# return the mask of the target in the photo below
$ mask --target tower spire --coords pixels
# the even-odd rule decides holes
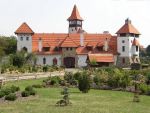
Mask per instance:
[[[68,21],[73,20],[79,20],[83,21],[83,20],[79,13],[78,9],[76,5],[74,5],[74,7],[72,11],[71,16],[67,19]]]

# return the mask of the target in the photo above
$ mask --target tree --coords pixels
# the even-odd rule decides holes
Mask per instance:
[[[149,57],[150,55],[150,45],[148,45],[147,49],[146,47],[146,52]]]
[[[90,89],[91,80],[90,75],[88,72],[84,71],[85,72],[82,72],[80,77],[79,78],[78,82],[79,86],[78,85],[79,90],[83,92],[83,93],[87,93]]]

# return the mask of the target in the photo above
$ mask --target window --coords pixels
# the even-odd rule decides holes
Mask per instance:
[[[136,52],[138,52],[138,46],[136,46]]]
[[[26,37],[27,42],[29,39],[29,37]]]
[[[20,37],[20,40],[23,41],[23,37]]]
[[[43,47],[43,51],[45,51],[45,52],[50,50],[50,47]]]
[[[69,49],[72,51],[72,48]]]
[[[122,52],[125,52],[125,46],[122,46]]]
[[[125,40],[122,40],[122,43],[125,43]]]
[[[53,60],[53,65],[57,65],[57,59],[55,57]]]
[[[69,48],[66,48],[67,52]]]
[[[43,58],[43,64],[46,64],[46,58]]]
[[[122,58],[122,64],[126,63],[125,62],[125,58]]]

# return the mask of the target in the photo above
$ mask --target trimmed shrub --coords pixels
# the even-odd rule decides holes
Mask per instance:
[[[44,87],[40,84],[35,84],[31,86],[34,88],[40,88]]]
[[[30,92],[28,91],[24,91],[21,93],[22,97],[28,97],[30,94]]]
[[[80,88],[78,89],[84,93],[86,93],[90,90],[90,86],[91,80],[90,75],[86,72],[82,72],[81,76],[80,77],[78,82],[79,84],[78,88]]]
[[[25,91],[29,91],[29,92],[33,90],[33,87],[31,86],[27,86],[25,89]]]
[[[12,91],[10,88],[3,88],[5,89],[0,90],[6,94],[4,95],[8,95],[13,92]]]
[[[46,65],[47,66],[43,66],[43,72],[47,72],[48,70],[48,66]]]
[[[29,92],[31,96],[32,95],[36,95],[38,93],[34,90],[33,90]]]
[[[12,93],[14,93],[20,90],[20,88],[16,86],[12,85],[10,88]]]
[[[52,76],[54,77],[51,77],[50,84],[52,85],[59,84],[61,81],[60,77],[56,76]]]
[[[12,93],[10,93],[10,94],[5,96],[5,100],[13,101],[17,99],[17,98],[16,94]]]
[[[77,82],[75,78],[74,79],[74,74],[71,72],[66,72],[64,78],[70,85],[77,85]],[[77,76],[77,75],[76,74],[76,76]]]
[[[5,95],[6,94],[2,91],[0,91],[0,98],[4,97]]]

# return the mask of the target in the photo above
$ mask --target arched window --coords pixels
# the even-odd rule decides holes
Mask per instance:
[[[122,58],[122,64],[125,64],[125,58]]]
[[[53,65],[57,65],[57,59],[55,57],[53,60]]]
[[[46,58],[43,58],[43,64],[46,64]]]
[[[28,52],[28,49],[25,47],[23,47],[22,50],[26,52]]]

